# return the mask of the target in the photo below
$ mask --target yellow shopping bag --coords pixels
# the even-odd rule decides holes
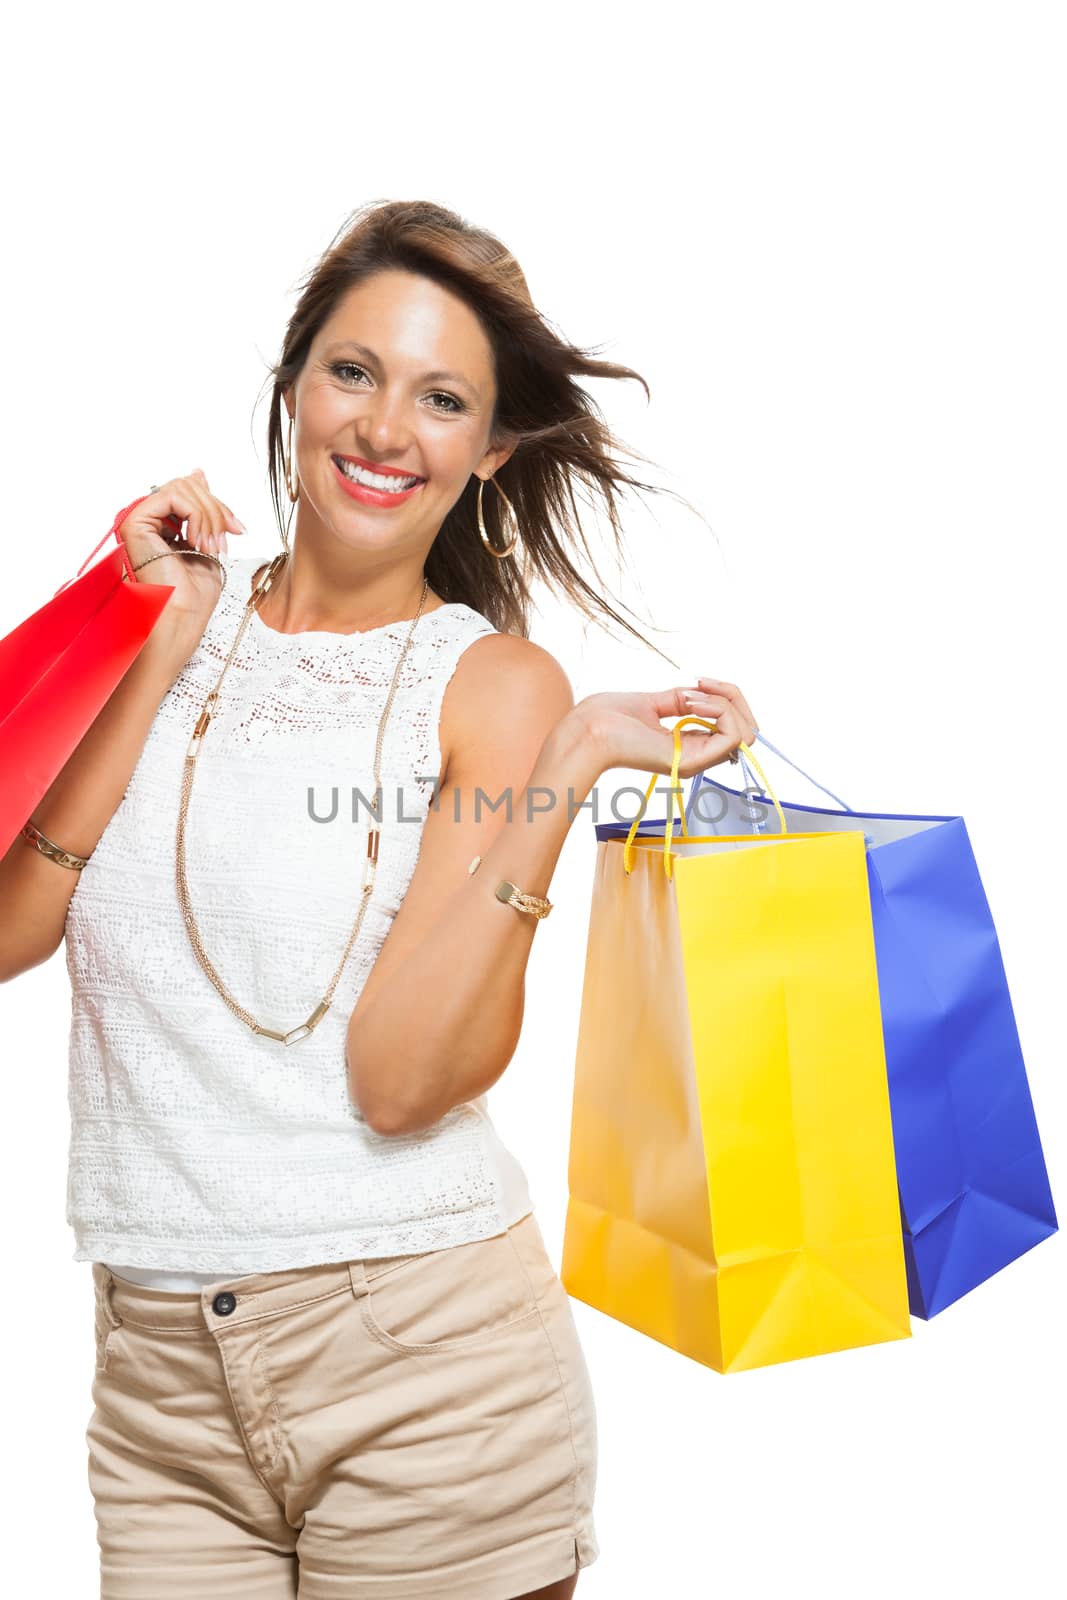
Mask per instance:
[[[721,1373],[731,1372],[910,1336],[909,1310],[863,832],[788,833],[784,815],[750,750],[744,748],[779,812],[781,835],[706,836],[672,832],[683,726],[708,720],[685,716],[676,725],[669,814],[659,833],[634,836],[658,776],[627,833],[598,841],[576,1063],[561,1281],[572,1296]]]

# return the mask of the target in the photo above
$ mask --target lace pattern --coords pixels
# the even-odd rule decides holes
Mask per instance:
[[[494,628],[483,615],[458,602],[420,617],[394,698],[382,748],[382,834],[374,891],[330,1009],[311,1035],[289,1047],[254,1034],[228,1008],[195,959],[175,889],[175,835],[185,752],[197,715],[233,643],[260,556],[226,560],[228,581],[200,643],[161,704],[125,794],[78,881],[66,919],[66,956],[71,985],[67,1218],[77,1238],[74,1260],[108,1260],[170,1271],[257,1272],[363,1256],[415,1253],[500,1232],[531,1207],[520,1167],[499,1143],[483,1102],[455,1108],[434,1127],[411,1137],[377,1136],[347,1092],[346,1022],[410,882],[441,765],[439,721],[444,692],[465,647]],[[358,912],[378,724],[409,622],[351,635],[275,633],[253,614],[227,675],[198,759],[187,828],[188,889],[205,949],[233,997],[266,1026],[288,1028],[301,1023],[326,991]]]

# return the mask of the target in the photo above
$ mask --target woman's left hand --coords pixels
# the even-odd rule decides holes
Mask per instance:
[[[580,700],[569,715],[578,718],[587,733],[601,772],[619,766],[663,774],[671,772],[674,743],[673,729],[663,728],[660,718],[693,715],[716,721],[716,731],[682,729],[678,774],[685,779],[731,758],[742,742],[751,746],[758,732],[757,722],[741,690],[734,683],[699,677],[695,684],[675,687],[660,692],[598,693]]]

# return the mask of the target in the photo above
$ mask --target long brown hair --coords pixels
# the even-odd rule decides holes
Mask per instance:
[[[477,525],[475,476],[446,516],[425,561],[425,576],[445,602],[464,602],[481,613],[500,631],[528,637],[534,577],[569,597],[590,621],[608,616],[674,666],[678,666],[612,608],[579,572],[568,549],[580,545],[599,580],[577,508],[576,483],[601,495],[614,536],[617,557],[623,556],[618,502],[620,487],[670,494],[674,491],[630,477],[614,456],[621,449],[636,460],[647,460],[611,433],[595,400],[577,383],[577,378],[635,379],[651,397],[645,378],[631,368],[601,359],[564,339],[537,311],[518,261],[497,238],[441,205],[424,201],[370,202],[354,211],[299,286],[301,293],[286,330],[280,358],[269,371],[273,382],[268,432],[269,481],[279,529],[283,528],[292,506],[284,486],[283,393],[299,375],[317,333],[349,288],[383,269],[402,269],[428,277],[463,299],[480,319],[492,348],[497,395],[489,444],[520,441],[496,475],[518,518],[520,541],[512,558],[500,560],[486,550]],[[491,484],[482,494],[485,529],[496,548],[503,548],[515,532]]]

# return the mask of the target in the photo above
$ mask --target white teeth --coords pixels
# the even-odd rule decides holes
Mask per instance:
[[[390,492],[402,492],[420,480],[415,476],[401,477],[371,472],[343,458],[335,458],[343,473],[352,480],[373,488]]]

